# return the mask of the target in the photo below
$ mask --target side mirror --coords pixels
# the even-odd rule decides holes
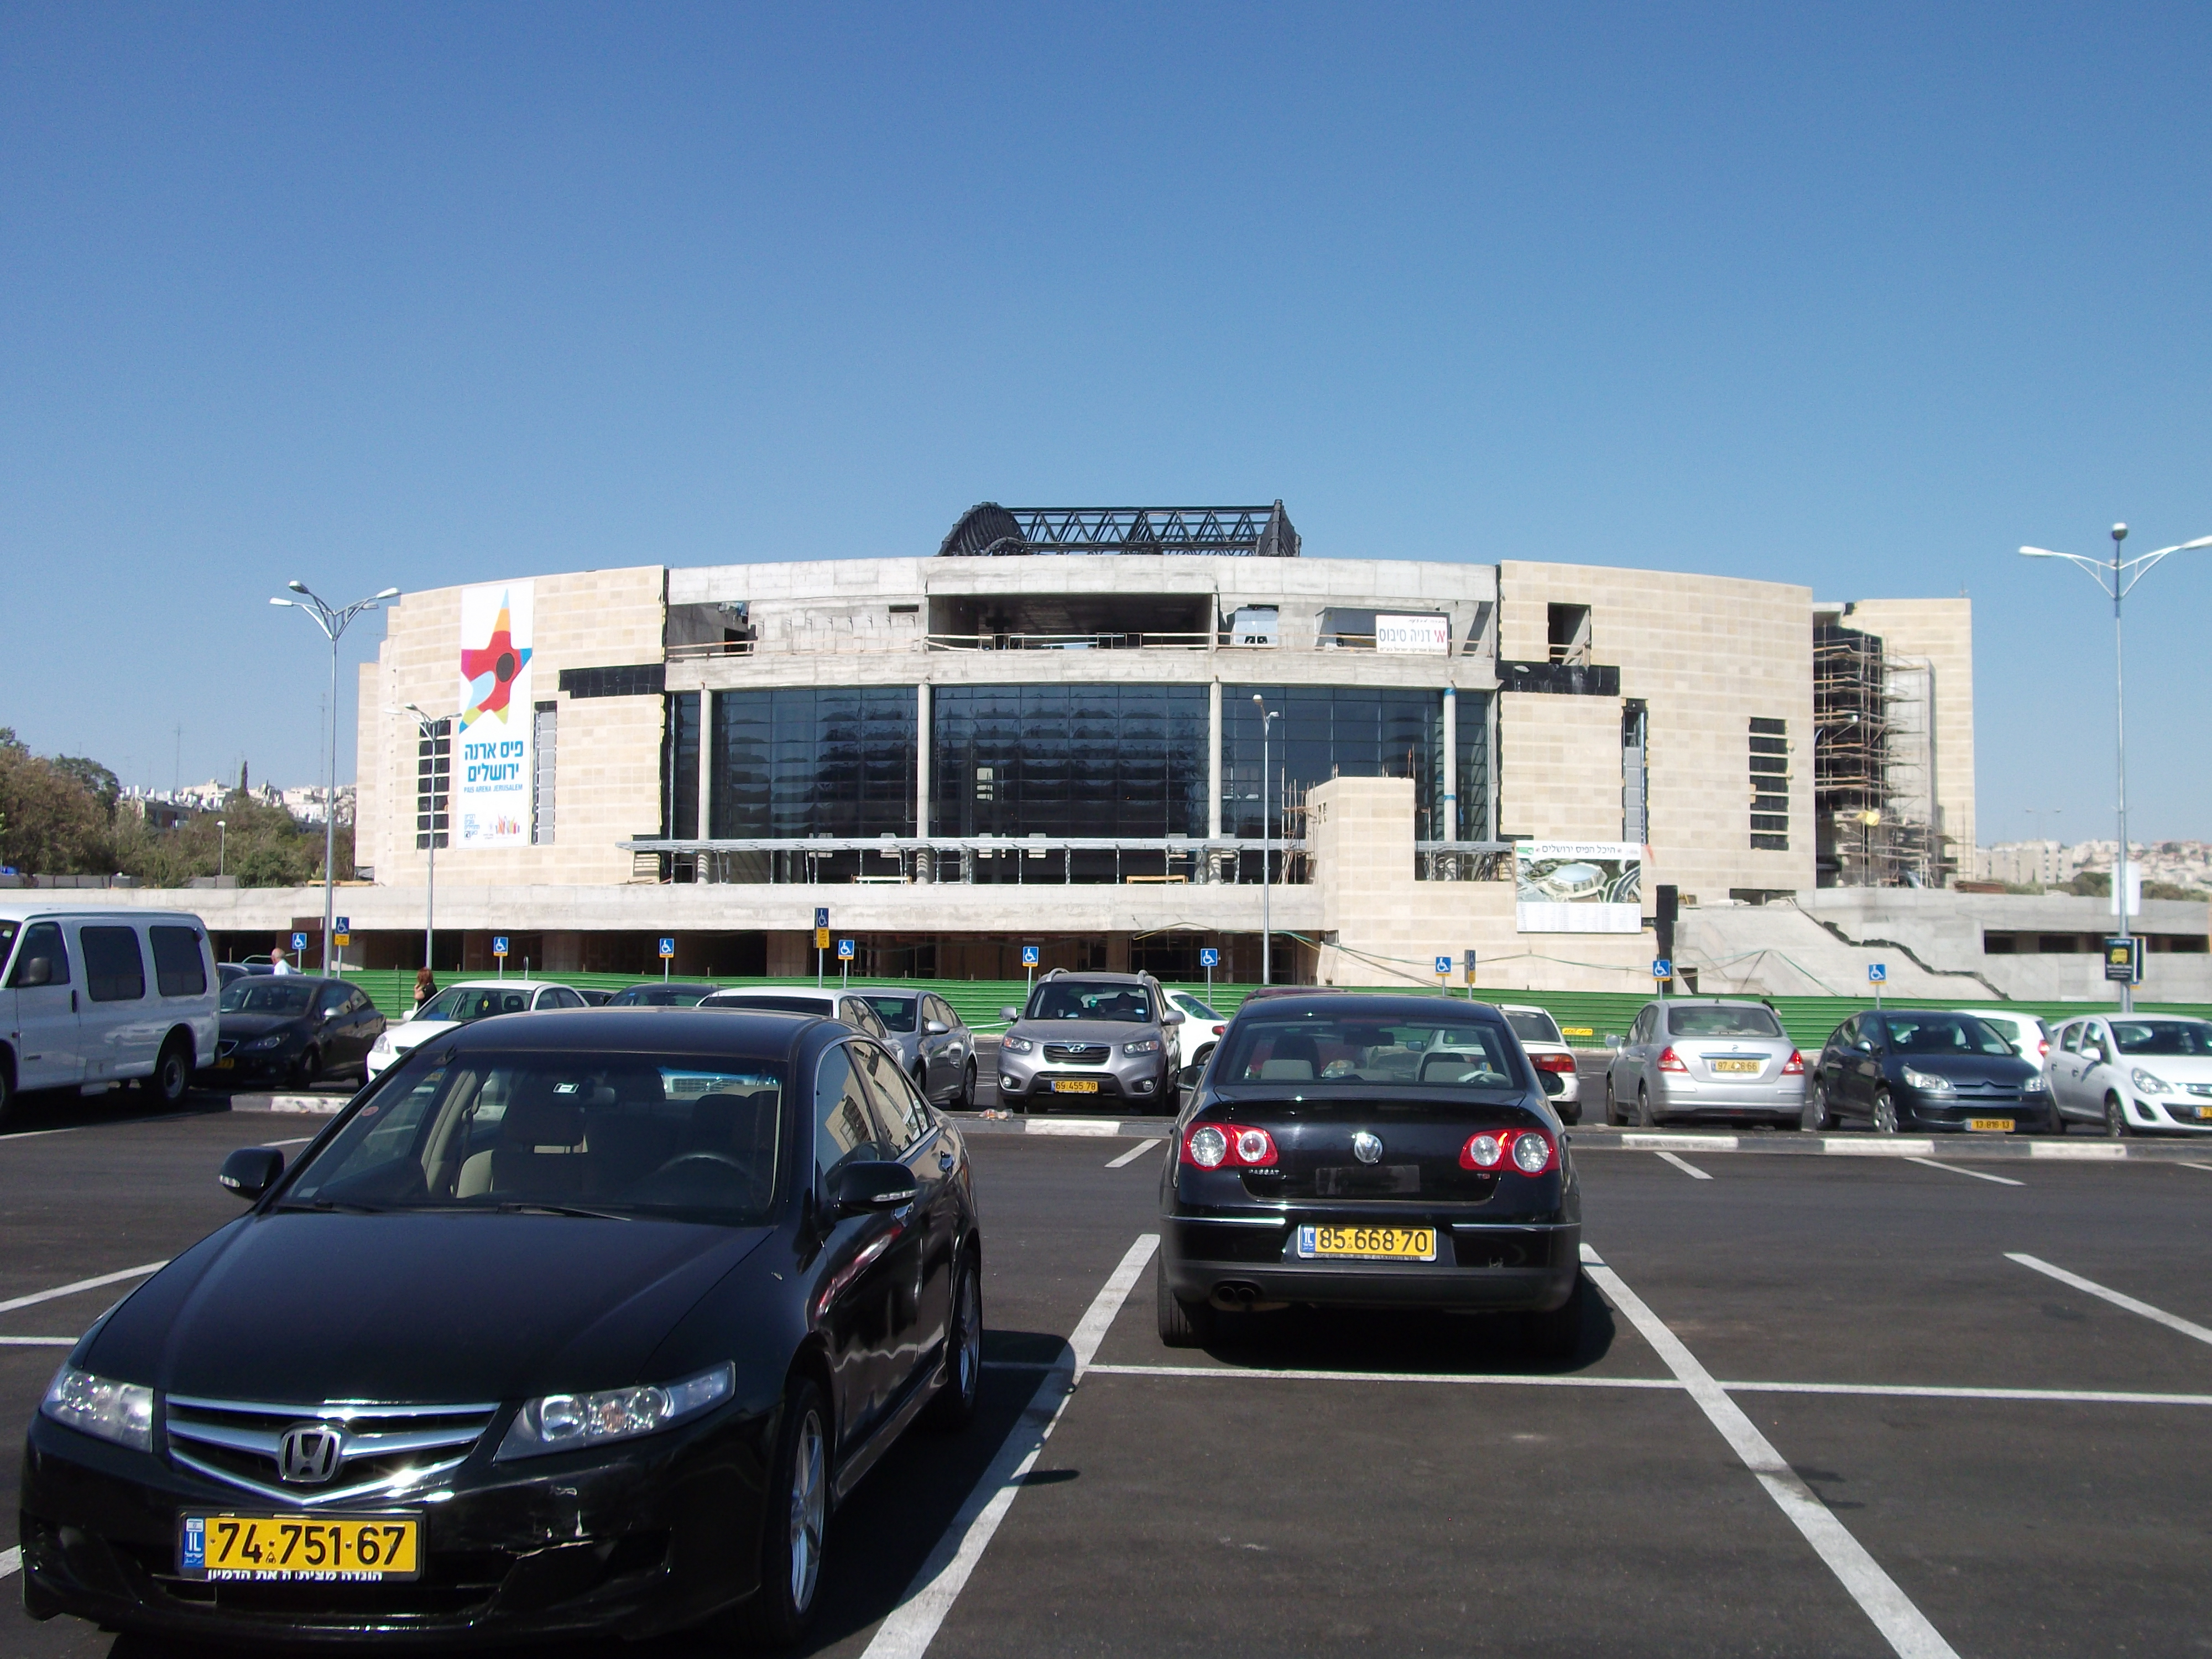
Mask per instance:
[[[1194,1088],[1206,1068],[1206,1062],[1194,1062],[1181,1068],[1177,1074],[1177,1085],[1179,1089],[1187,1091]]]
[[[897,1209],[914,1203],[918,1196],[918,1185],[911,1171],[900,1163],[886,1161],[858,1161],[847,1164],[836,1174],[832,1193],[833,1206],[838,1216]]]
[[[924,1030],[926,1035],[933,1036],[945,1035],[951,1028],[942,1022],[935,1020],[930,1020],[925,1023]]]
[[[1547,1097],[1556,1097],[1563,1093],[1565,1088],[1565,1079],[1561,1074],[1547,1070],[1539,1070],[1537,1073],[1541,1088]]]
[[[1619,1050],[1623,1045],[1623,1039],[1619,1034],[1607,1034],[1604,1039],[1604,1046],[1609,1050]]]
[[[14,985],[21,989],[45,986],[52,981],[52,959],[43,956],[28,958],[21,964],[14,978]]]
[[[1010,1023],[1018,1022],[1022,1016],[1022,1010],[1012,1006],[1005,1006],[1000,1008],[1000,1012],[1002,1018]]]
[[[273,1186],[283,1170],[284,1162],[283,1152],[272,1147],[250,1147],[235,1150],[225,1159],[218,1176],[219,1183],[245,1201],[257,1200]]]
[[[1185,1023],[1187,1017],[1180,1012],[1170,1009],[1162,1014],[1162,1024],[1165,1026],[1176,1026]]]

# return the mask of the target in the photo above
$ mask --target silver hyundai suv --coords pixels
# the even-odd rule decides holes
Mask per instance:
[[[1063,1103],[1085,1105],[1130,1104],[1171,1115],[1177,1109],[1176,1046],[1169,1030],[1183,1020],[1150,975],[1054,970],[1036,984],[1025,1010],[1007,1006],[1000,1012],[1012,1024],[999,1044],[998,1088],[1001,1103],[1018,1108]]]

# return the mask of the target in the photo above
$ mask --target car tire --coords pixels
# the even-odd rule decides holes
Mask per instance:
[[[1170,1293],[1164,1262],[1156,1277],[1158,1335],[1164,1346],[1174,1348],[1203,1347],[1212,1337],[1214,1327],[1214,1311],[1209,1304],[1187,1304]]]
[[[1832,1119],[1827,1109],[1824,1085],[1816,1079],[1808,1087],[1800,1118],[1800,1129],[1810,1133],[1824,1133],[1832,1126]]]
[[[975,1109],[977,1077],[975,1065],[970,1060],[964,1068],[963,1083],[955,1101],[957,1109],[963,1111],[971,1111]]]
[[[0,1060],[0,1129],[4,1129],[8,1125],[12,1114],[17,1092],[14,1086],[12,1067]]]
[[[318,1049],[311,1045],[301,1054],[292,1068],[288,1080],[295,1086],[302,1088],[312,1087],[321,1075],[321,1058]]]
[[[2114,1139],[2127,1139],[2134,1133],[2133,1126],[2129,1122],[2124,1108],[2116,1093],[2107,1093],[2105,1104],[2105,1131],[2107,1138]]]
[[[1521,1316],[1522,1345],[1528,1358],[1541,1364],[1563,1366],[1572,1364],[1581,1347],[1586,1284],[1579,1272],[1568,1299],[1559,1308],[1544,1312],[1524,1312]]]
[[[829,1517],[830,1417],[820,1390],[811,1380],[798,1376],[788,1383],[773,1452],[762,1528],[759,1586],[736,1610],[733,1634],[750,1644],[769,1648],[792,1647],[804,1637],[818,1597],[823,1543]]]
[[[1638,1094],[1636,1120],[1638,1127],[1648,1129],[1658,1127],[1658,1121],[1651,1105],[1647,1087],[1639,1085]]]
[[[980,1277],[973,1254],[965,1251],[957,1259],[951,1298],[951,1318],[946,1337],[945,1380],[919,1419],[932,1430],[952,1433],[966,1428],[974,1419],[980,1391],[982,1318]]]
[[[1875,1133],[1893,1136],[1899,1133],[1899,1125],[1894,1101],[1888,1091],[1885,1090],[1877,1094],[1872,1109],[1871,1127]]]
[[[1603,1081],[1602,1103],[1605,1125],[1609,1127],[1619,1127],[1620,1118],[1613,1091],[1611,1076],[1608,1071]]]
[[[191,1068],[185,1043],[173,1036],[161,1048],[153,1073],[143,1080],[143,1086],[153,1096],[159,1108],[170,1110],[182,1104],[191,1085]]]

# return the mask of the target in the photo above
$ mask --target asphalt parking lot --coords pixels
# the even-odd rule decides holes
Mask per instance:
[[[2212,1652],[2212,1158],[1966,1162],[1634,1150],[1587,1142],[1579,1153],[1595,1297],[1572,1366],[1532,1371],[1504,1321],[1261,1315],[1209,1352],[1165,1350],[1153,1332],[1151,1255],[1160,1149],[1133,1135],[985,1133],[971,1136],[988,1232],[986,1408],[959,1439],[911,1436],[866,1481],[835,1525],[814,1651],[871,1656],[1070,1653],[2054,1655]],[[129,1096],[50,1105],[0,1142],[0,1477],[66,1340],[152,1265],[236,1212],[212,1175],[226,1151],[311,1135],[320,1120],[224,1110],[218,1097],[173,1117],[137,1118]],[[64,1620],[34,1626],[13,1606],[13,1502],[0,1516],[0,1653],[117,1656],[161,1652]]]

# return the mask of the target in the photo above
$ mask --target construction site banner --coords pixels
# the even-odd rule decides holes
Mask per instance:
[[[532,584],[526,580],[463,589],[460,606],[459,708],[453,763],[456,844],[464,848],[526,844],[531,840],[533,707],[531,675],[534,615]]]
[[[1632,843],[1527,842],[1516,844],[1516,928],[1521,933],[1634,933],[1642,930],[1641,891],[1644,848]]]

